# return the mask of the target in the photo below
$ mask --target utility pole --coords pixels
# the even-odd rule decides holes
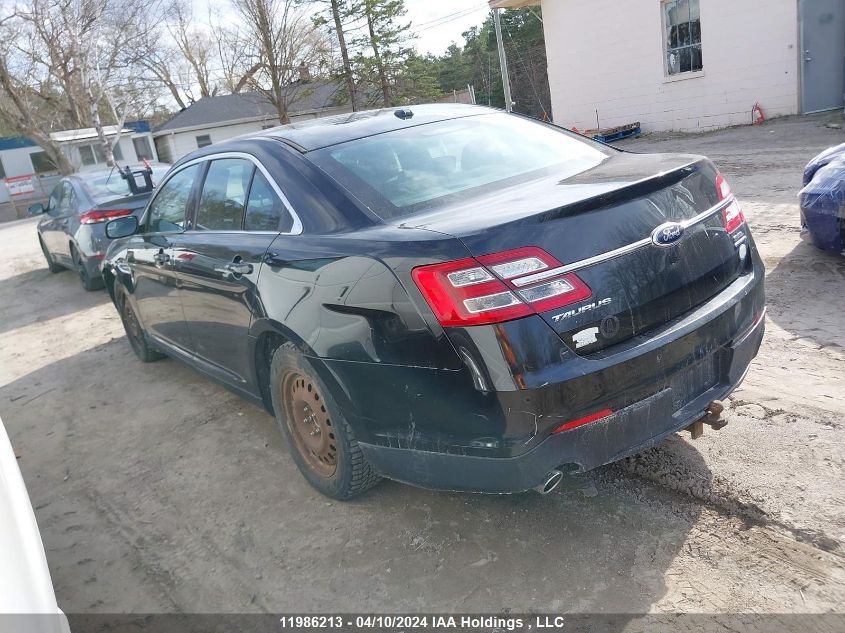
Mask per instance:
[[[501,70],[504,93],[506,111],[511,113],[513,104],[511,94],[506,55],[503,43],[500,18],[500,8],[493,9],[494,15],[494,20],[498,51]]]

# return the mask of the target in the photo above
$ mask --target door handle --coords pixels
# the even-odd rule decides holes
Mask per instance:
[[[231,274],[236,277],[253,273],[253,268],[252,264],[240,262],[232,262],[224,266],[224,269]]]

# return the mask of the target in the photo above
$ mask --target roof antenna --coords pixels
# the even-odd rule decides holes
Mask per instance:
[[[395,116],[403,120],[411,119],[414,116],[413,111],[408,108],[403,109],[399,109],[394,112]]]

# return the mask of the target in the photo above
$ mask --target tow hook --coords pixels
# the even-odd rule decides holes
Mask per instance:
[[[691,435],[691,439],[695,440],[703,436],[704,432],[704,424],[708,425],[714,430],[720,430],[729,422],[721,417],[724,407],[723,403],[718,400],[713,400],[707,407],[703,416],[688,426],[686,429]]]

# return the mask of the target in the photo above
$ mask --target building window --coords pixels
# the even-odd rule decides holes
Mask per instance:
[[[699,0],[670,0],[663,3],[665,36],[666,60],[666,67],[668,75],[676,75],[681,73],[699,71],[703,69],[701,38],[701,32]]]
[[[81,159],[83,165],[88,166],[97,164],[96,157],[92,145],[87,145],[85,146],[80,146],[79,151]]]
[[[150,144],[148,137],[137,137],[132,139],[134,148],[138,161],[148,160],[152,160],[153,156]]]
[[[83,165],[88,166],[106,163],[105,155],[102,148],[101,144],[96,143],[89,145],[84,145],[79,147],[79,152],[81,159]],[[119,143],[114,146],[112,151],[114,159],[117,161],[123,160],[122,152]]]
[[[202,148],[208,146],[212,144],[210,137],[210,135],[200,135],[196,137],[197,148]]]
[[[57,171],[57,168],[52,160],[45,151],[38,151],[30,154],[30,158],[34,172],[38,174]]]
[[[6,178],[6,174],[5,169],[2,162],[2,159],[0,159],[0,180],[2,180]]]

